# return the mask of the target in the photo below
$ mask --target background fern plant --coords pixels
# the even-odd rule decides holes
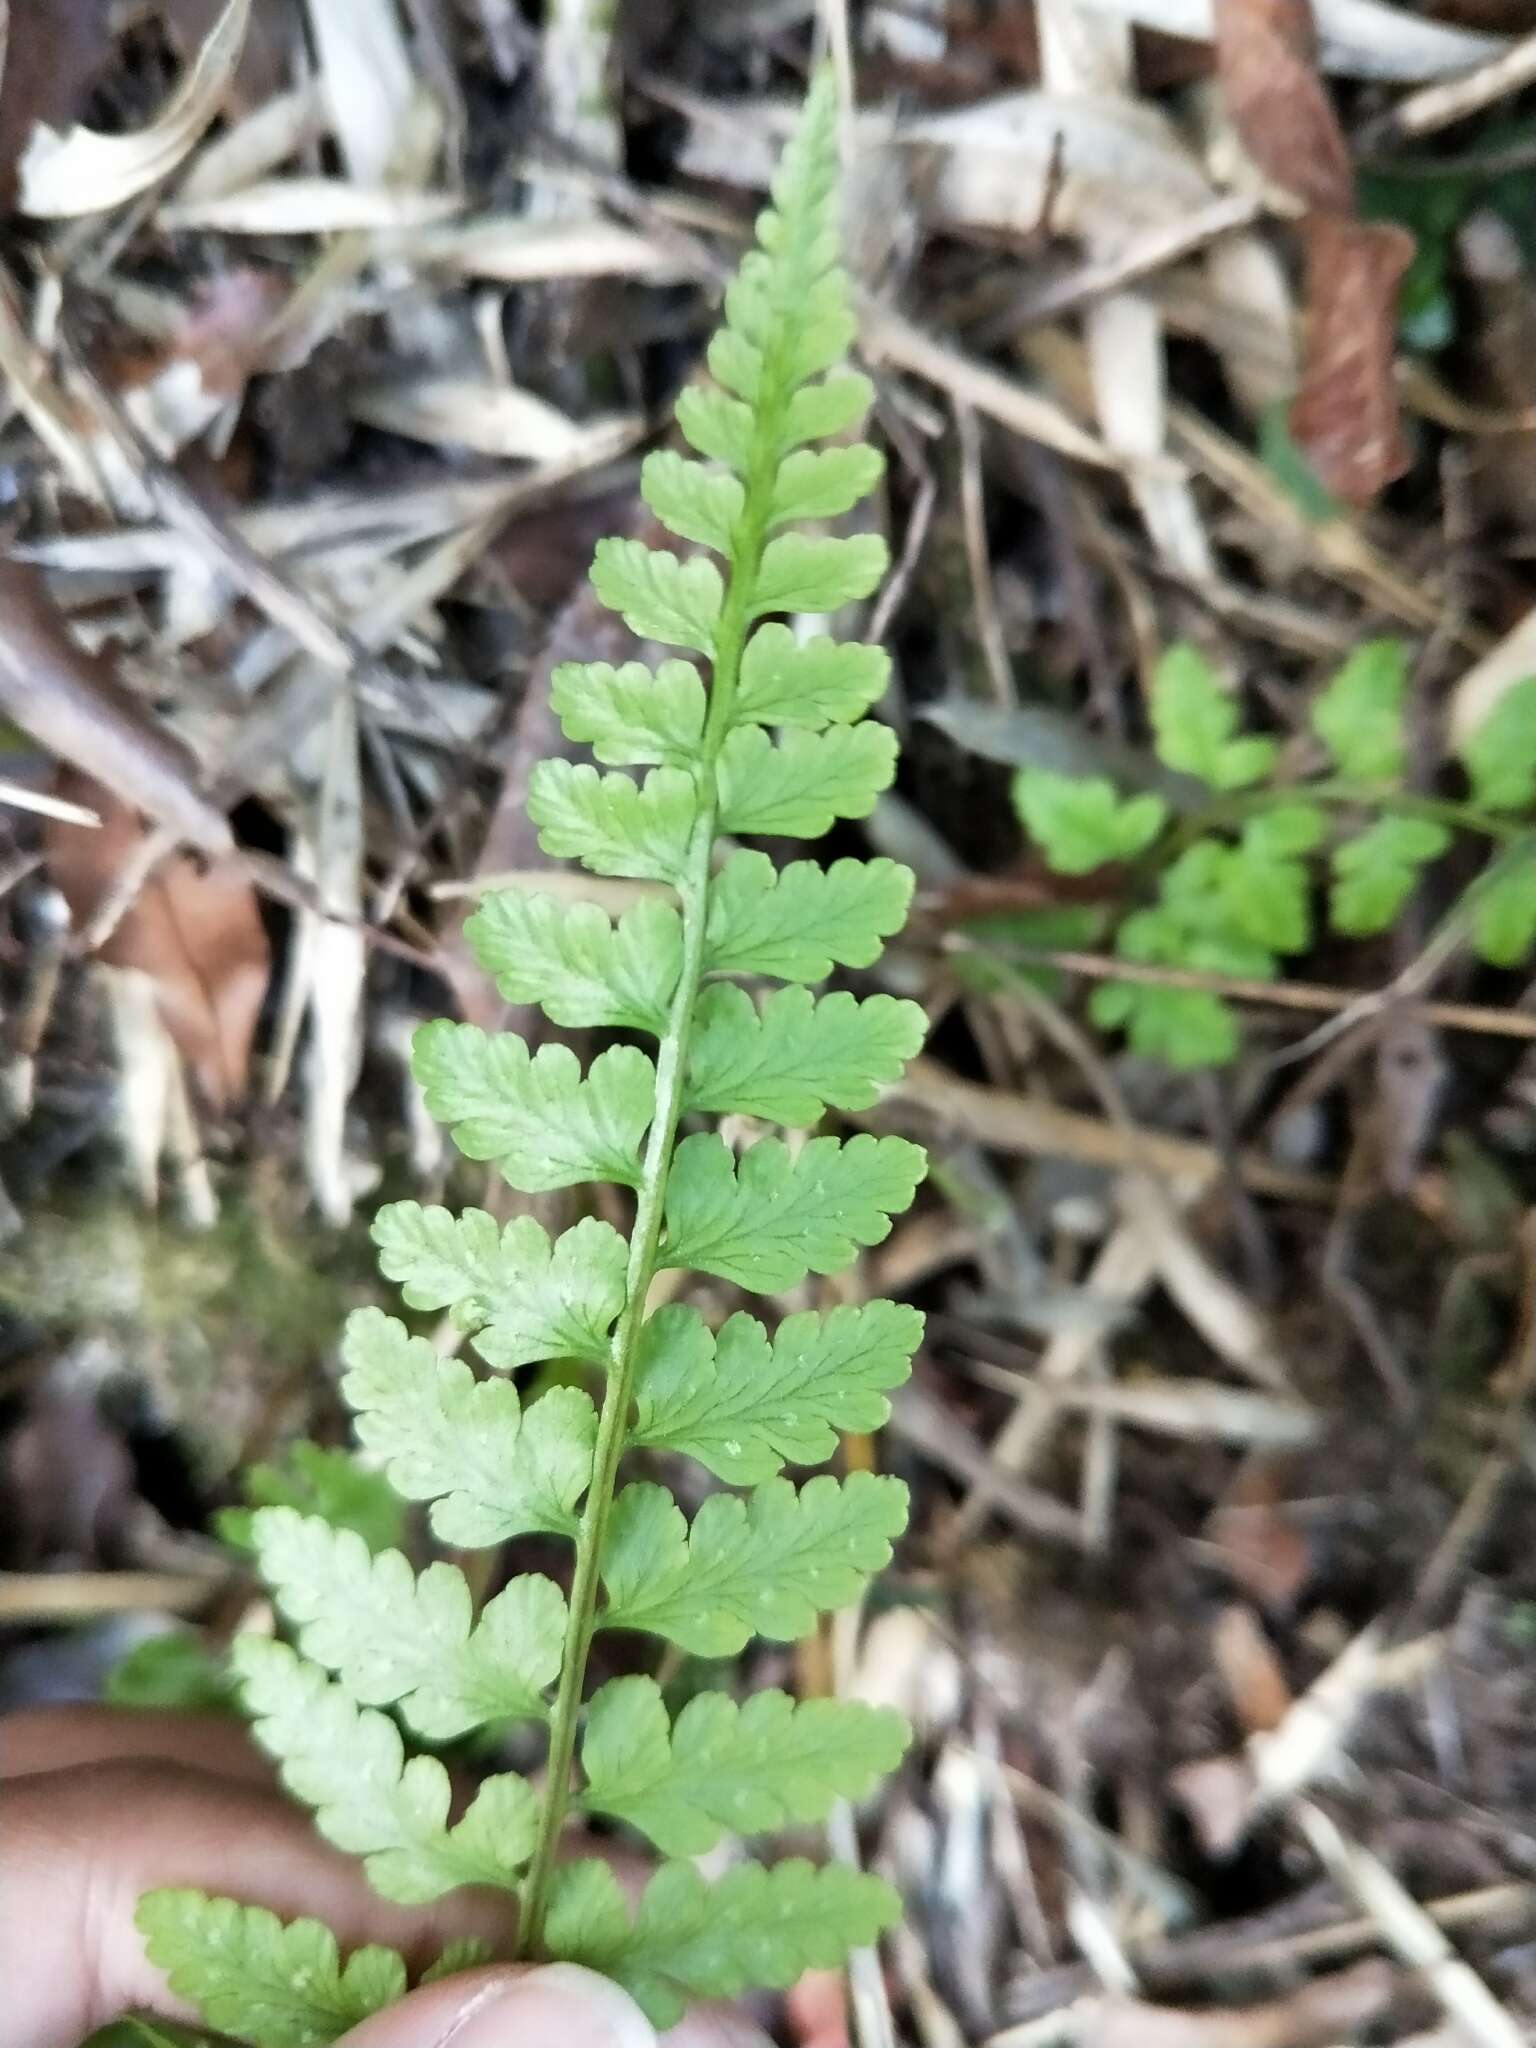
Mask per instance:
[[[921,1335],[917,1313],[885,1301],[787,1317],[772,1336],[745,1312],[712,1331],[690,1306],[646,1307],[657,1271],[675,1267],[764,1293],[837,1271],[885,1235],[924,1172],[920,1149],[896,1137],[758,1137],[737,1155],[697,1117],[739,1113],[796,1128],[869,1103],[921,1043],[923,1013],[906,1001],[806,992],[837,965],[866,967],[904,918],[912,877],[889,860],[772,863],[739,850],[714,872],[720,834],[821,835],[834,819],[865,816],[894,772],[893,735],[863,718],[887,680],[879,649],[797,636],[767,614],[826,612],[869,593],[886,565],[879,539],[813,537],[784,529],[847,512],[877,481],[881,458],[866,446],[817,447],[863,416],[868,381],[838,368],[854,333],[838,257],[833,97],[816,84],[708,356],[717,387],[685,392],[677,420],[704,463],[656,452],[642,471],[645,501],[672,532],[712,552],[683,556],[620,539],[600,543],[591,575],[599,595],[639,635],[703,655],[710,685],[692,660],[564,667],[553,681],[561,721],[605,766],[541,763],[529,799],[545,848],[602,874],[668,885],[619,916],[517,894],[490,899],[468,926],[477,953],[509,1001],[540,1003],[556,1025],[634,1033],[581,1068],[571,1050],[439,1021],[418,1034],[414,1060],[430,1106],[470,1158],[491,1161],[525,1193],[604,1181],[634,1190],[630,1238],[590,1216],[552,1241],[537,1221],[395,1203],[376,1218],[381,1264],[414,1309],[449,1311],[497,1373],[556,1358],[603,1373],[601,1408],[578,1386],[556,1385],[525,1406],[510,1376],[482,1379],[375,1309],[350,1320],[344,1386],[361,1439],[447,1545],[476,1547],[535,1531],[575,1545],[569,1595],[544,1576],[518,1576],[479,1611],[458,1568],[409,1560],[291,1505],[258,1510],[249,1537],[294,1642],[243,1639],[234,1658],[257,1733],[330,1840],[361,1857],[381,1894],[414,1903],[474,1882],[516,1896],[521,1954],[576,1960],[611,1974],[664,2026],[691,1997],[784,1983],[874,1937],[897,1910],[888,1886],[840,1865],[740,1863],[711,1885],[686,1861],[663,1862],[632,1913],[605,1861],[556,1861],[567,1812],[621,1820],[679,1859],[738,1835],[816,1819],[895,1765],[907,1737],[899,1716],[850,1703],[701,1695],[673,1718],[652,1677],[624,1676],[587,1697],[588,1656],[597,1630],[638,1630],[705,1657],[731,1655],[755,1635],[794,1639],[883,1567],[906,1516],[904,1487],[870,1472],[790,1483],[781,1467],[827,1460],[839,1429],[876,1427]],[[376,1948],[341,1961],[326,1929],[186,1892],[159,1892],[140,1906],[150,1954],[213,2024],[269,2048],[327,2040],[405,1988],[401,1959]],[[543,1793],[517,1774],[490,1777],[455,1824],[443,1763],[408,1751],[400,1728],[430,1744],[517,1719],[549,1724]],[[617,1481],[625,1452],[642,1447],[686,1452],[732,1488],[709,1495],[691,1523],[660,1484]],[[737,976],[789,984],[756,1001]]]
[[[1127,962],[1249,980],[1274,979],[1285,957],[1304,954],[1317,940],[1314,898],[1324,875],[1326,926],[1342,938],[1372,937],[1396,923],[1429,867],[1452,852],[1480,848],[1485,858],[1450,910],[1477,956],[1494,967],[1516,967],[1536,946],[1536,678],[1521,681],[1457,747],[1466,795],[1430,795],[1406,786],[1409,674],[1404,643],[1384,638],[1361,644],[1317,694],[1310,709],[1312,757],[1282,767],[1277,739],[1241,730],[1240,706],[1196,648],[1172,646],[1159,662],[1150,693],[1152,737],[1164,791],[1123,795],[1109,777],[1070,775],[1026,765],[1014,780],[1014,800],[1022,823],[1052,871],[1075,876],[1126,863],[1129,902],[1115,932],[1114,951]],[[1216,991],[1113,979],[1094,991],[1089,1012],[1102,1027],[1123,1028],[1133,1049],[1185,1069],[1222,1064],[1237,1055],[1240,1037],[1235,1007]],[[1091,935],[1101,926],[1095,911],[1074,910]],[[1133,900],[1144,883],[1153,900]]]

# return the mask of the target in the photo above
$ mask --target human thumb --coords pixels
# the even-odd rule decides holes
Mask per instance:
[[[422,1988],[348,2033],[336,2048],[656,2048],[656,2036],[638,2006],[614,1983],[578,1966],[560,1963],[524,1969],[505,1967],[473,1970]]]

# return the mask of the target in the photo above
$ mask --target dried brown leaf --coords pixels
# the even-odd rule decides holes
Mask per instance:
[[[106,965],[138,969],[153,979],[163,1020],[210,1107],[220,1110],[246,1090],[253,1033],[270,976],[270,951],[252,886],[242,863],[231,853],[202,862],[176,853],[160,864],[128,907],[96,956]],[[95,831],[51,821],[46,834],[49,872],[68,903],[77,927],[86,924],[111,893],[147,831],[138,814],[90,777],[68,770],[60,777],[59,792],[96,810],[103,823]]]
[[[1354,212],[1354,173],[1340,123],[1319,71],[1317,33],[1310,0],[1215,0],[1216,55],[1223,97],[1244,147],[1268,178],[1310,205],[1343,213]]]
[[[1234,1603],[1223,1608],[1213,1624],[1211,1635],[1212,1656],[1244,1733],[1264,1732],[1279,1727],[1292,1703],[1292,1693],[1276,1653],[1251,1607]]]
[[[0,710],[61,762],[106,785],[117,797],[159,821],[205,852],[222,853],[232,844],[227,820],[196,788],[196,766],[190,754],[146,713],[119,681],[108,658],[86,652],[71,637],[38,572],[25,564],[0,560]]]
[[[1346,504],[1363,507],[1409,466],[1410,452],[1402,432],[1393,364],[1398,287],[1415,253],[1415,238],[1400,226],[1315,213],[1304,221],[1307,320],[1302,379],[1289,419],[1293,439],[1327,489]]]
[[[3,76],[0,80],[0,195],[8,205],[14,197],[17,161],[38,123],[57,125],[74,120],[84,109],[90,88],[112,53],[109,0],[50,0],[50,5],[27,8],[24,23],[18,7],[6,44]]]

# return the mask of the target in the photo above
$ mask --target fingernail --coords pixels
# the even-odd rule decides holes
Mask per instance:
[[[433,2048],[656,2048],[656,2036],[636,2004],[617,1986],[596,1973],[574,1965],[559,1963],[535,1968],[519,1976],[483,1984],[456,2013],[451,2023],[433,2044]]]

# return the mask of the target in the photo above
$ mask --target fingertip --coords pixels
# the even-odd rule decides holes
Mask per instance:
[[[656,2036],[639,2008],[622,1989],[604,1977],[574,1965],[561,1963],[529,1968],[503,1967],[471,1971],[420,1990],[351,2031],[337,2048],[656,2048]]]

